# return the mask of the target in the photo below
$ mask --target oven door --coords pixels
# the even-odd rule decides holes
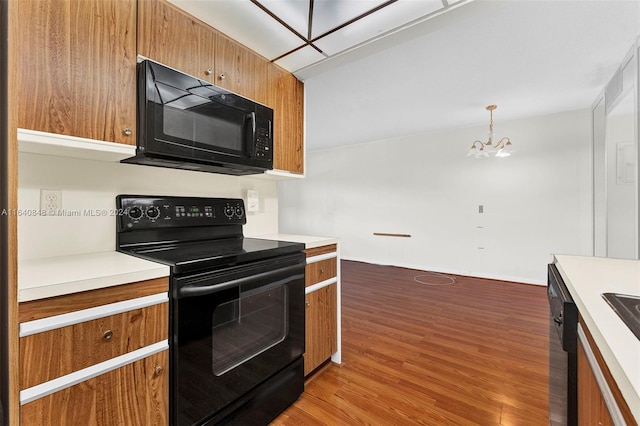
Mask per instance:
[[[175,425],[188,425],[199,424],[239,404],[241,399],[259,385],[300,358],[304,351],[305,314],[304,309],[304,274],[305,256],[300,253],[196,275],[173,278],[171,369],[172,420]]]

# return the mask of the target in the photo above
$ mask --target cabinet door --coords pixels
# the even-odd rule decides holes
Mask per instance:
[[[275,66],[270,67],[269,106],[274,109],[274,168],[300,174],[304,172],[303,123],[304,111],[303,107],[304,99],[304,86],[295,76]]]
[[[20,97],[18,108],[18,126],[22,128],[107,141],[135,144],[136,93],[135,88],[136,64],[135,45],[136,41],[136,0],[21,0],[17,2],[18,9],[20,49],[17,72]]]
[[[245,97],[267,105],[268,97],[268,74],[270,63],[265,59],[239,43],[219,33],[216,42],[216,84],[219,86]]]
[[[609,412],[604,398],[601,393],[600,389],[585,353],[585,350],[581,341],[579,341],[578,346],[578,424],[583,425],[613,426],[614,423]]]
[[[138,54],[171,67],[200,79],[215,83],[214,68],[214,56],[217,33],[210,27],[164,0],[139,0],[138,5],[138,37],[137,50]]]
[[[120,425],[137,426],[168,425],[168,351],[164,351],[140,360],[26,404],[21,407],[21,424],[26,425],[84,425],[107,426]]]
[[[333,284],[321,288],[306,295],[305,353],[304,356],[304,372],[305,376],[311,372],[330,357],[337,349],[337,285]]]

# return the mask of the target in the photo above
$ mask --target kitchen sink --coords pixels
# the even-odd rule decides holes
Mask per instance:
[[[640,341],[640,296],[629,295],[613,293],[603,293],[602,296],[617,314],[635,335]]]

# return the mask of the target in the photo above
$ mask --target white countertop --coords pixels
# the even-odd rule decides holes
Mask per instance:
[[[636,420],[640,421],[640,341],[630,330],[601,296],[602,293],[610,292],[640,296],[640,261],[563,255],[555,255],[556,265],[584,320],[628,405]]]
[[[93,253],[25,260],[19,260],[18,293],[18,301],[23,302],[113,286],[162,277],[169,276],[170,270],[168,266],[113,251],[109,252]],[[286,234],[266,234],[253,236],[253,238],[297,242],[305,244],[305,248],[312,248],[339,243],[337,238]]]
[[[331,237],[309,236],[305,235],[285,234],[278,233],[274,234],[256,235],[251,237],[255,238],[273,240],[287,241],[292,242],[304,243],[306,249],[314,248],[333,244],[337,244],[339,240],[336,238]]]
[[[18,301],[23,302],[118,285],[168,276],[170,271],[168,266],[113,251],[108,252],[84,254],[36,259],[19,261],[18,288]]]

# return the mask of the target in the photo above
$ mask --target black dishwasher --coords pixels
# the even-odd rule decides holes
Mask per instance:
[[[577,425],[577,333],[578,314],[576,306],[563,281],[557,268],[554,264],[548,264],[548,286],[547,293],[550,311],[549,332],[549,425],[565,425],[572,426]]]

